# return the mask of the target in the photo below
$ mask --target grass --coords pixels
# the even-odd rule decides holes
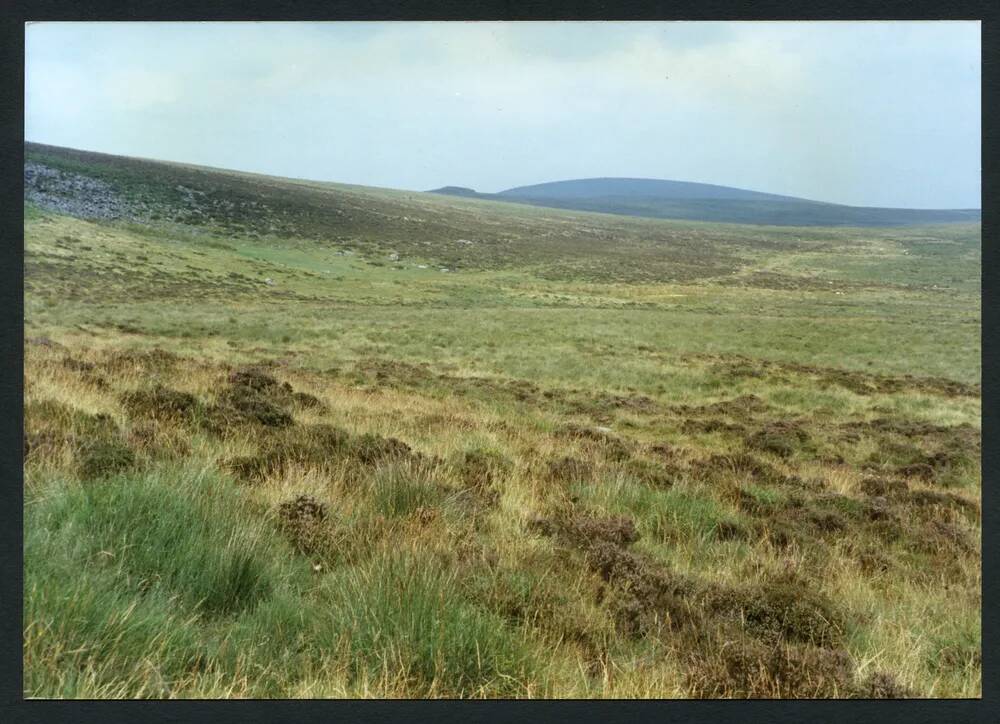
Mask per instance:
[[[424,475],[400,464],[391,464],[376,471],[371,480],[371,504],[374,510],[387,517],[396,517],[409,515],[421,509],[432,507],[441,501],[441,491]]]
[[[454,574],[410,557],[386,556],[374,560],[367,568],[346,571],[324,583],[336,618],[335,629],[349,641],[351,666],[365,668],[371,677],[386,675],[403,679],[414,696],[468,696],[487,691],[491,696],[545,695],[544,673],[532,657],[537,655],[498,615],[464,601],[454,590]]]
[[[196,689],[210,676],[227,676],[235,686],[242,655],[266,653],[219,635],[220,623],[234,624],[254,617],[292,594],[296,581],[300,587],[308,567],[282,554],[282,544],[259,522],[251,529],[238,491],[206,471],[175,469],[152,474],[123,476],[85,487],[66,482],[43,497],[26,501],[25,577],[25,617],[26,691],[36,696],[100,697],[109,685],[120,696],[162,696],[180,681]],[[254,665],[267,668],[274,664],[261,657]]]
[[[70,487],[28,506],[25,572],[30,582],[26,594],[26,658],[30,672],[25,685],[31,696],[103,697],[112,676],[114,696],[164,696],[180,687],[199,697],[203,686],[238,688],[243,677],[253,676],[253,687],[243,695],[275,696],[325,661],[335,661],[357,681],[388,677],[417,695],[523,694],[535,688],[531,647],[499,617],[456,596],[451,575],[432,561],[388,553],[314,582],[309,570],[265,524],[248,529],[247,501],[233,485],[203,471],[171,470],[148,475],[114,478],[94,487]]]
[[[29,148],[29,160],[105,180],[130,204],[141,197],[161,218],[89,219],[25,204],[25,696],[50,697],[959,697],[982,696],[979,225],[869,229],[764,228],[629,218],[259,177]]]

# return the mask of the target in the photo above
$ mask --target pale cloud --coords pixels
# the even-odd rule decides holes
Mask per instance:
[[[875,205],[974,206],[979,195],[979,25],[970,23],[44,23],[27,30],[26,135],[31,140],[297,176],[418,189],[453,183],[494,190],[520,184],[585,175],[647,176],[722,183],[843,202]]]
[[[139,68],[114,71],[101,84],[105,101],[114,104],[126,111],[141,111],[175,104],[183,100],[183,90],[181,79],[173,73],[155,71]]]

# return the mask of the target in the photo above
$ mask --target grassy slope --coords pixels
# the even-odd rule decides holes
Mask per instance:
[[[29,148],[29,159],[110,181],[129,200],[143,194],[160,218],[138,223],[81,220],[26,205],[26,506],[25,671],[28,696],[713,696],[979,695],[979,225],[877,230],[770,229],[629,219],[128,162]],[[242,402],[228,374],[249,362],[321,403],[267,387],[253,409],[292,414],[292,431],[221,413]],[[322,520],[280,510],[302,494],[326,506]],[[122,397],[159,386],[193,395],[178,413],[169,396]],[[196,215],[177,184],[207,191]]]

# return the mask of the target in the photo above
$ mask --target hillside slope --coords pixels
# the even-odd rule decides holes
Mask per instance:
[[[467,199],[462,189],[443,195],[289,179],[30,144],[25,144],[25,201],[33,206],[83,218],[151,226],[208,239],[268,240],[272,243],[314,244],[378,262],[421,263],[450,270],[530,270],[543,279],[641,283],[716,280],[720,283],[789,288],[815,287],[817,275],[773,269],[761,274],[761,262],[769,257],[785,268],[779,257],[788,253],[831,253],[837,267],[858,250],[857,234],[849,229],[746,226],[652,219],[527,206],[506,199]],[[949,225],[942,237],[955,242],[934,246],[933,267],[920,265],[920,283],[949,284],[949,264],[963,259],[978,264],[979,226],[975,223]],[[897,244],[926,235],[917,227],[894,231],[867,230],[867,235]],[[882,283],[902,277],[893,271],[865,274],[863,283]],[[750,205],[763,202],[721,198],[704,204]],[[885,260],[881,254],[863,263],[878,266]],[[908,256],[911,267],[925,255]],[[914,275],[902,275],[907,283],[916,282]],[[798,204],[766,199],[768,204]]]

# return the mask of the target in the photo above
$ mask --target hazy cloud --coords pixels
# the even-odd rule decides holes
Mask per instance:
[[[490,191],[521,184],[584,176],[638,176],[711,182],[856,204],[930,207],[979,206],[980,103],[979,24],[973,22],[793,23],[39,23],[27,27],[26,134],[28,140],[309,178],[418,189],[456,183]]]

